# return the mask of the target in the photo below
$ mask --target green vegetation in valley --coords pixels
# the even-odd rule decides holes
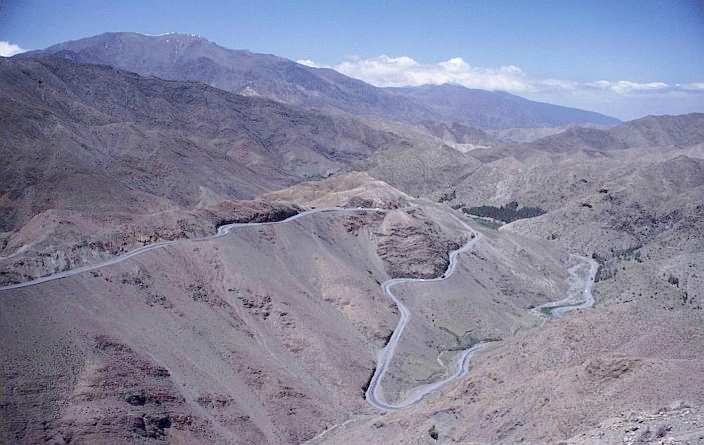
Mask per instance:
[[[478,217],[471,217],[472,220],[476,223],[484,227],[489,229],[496,230],[503,225],[501,222],[493,220],[488,218]]]
[[[439,437],[439,433],[435,425],[433,425],[429,428],[428,432],[431,438],[435,440],[437,440]]]
[[[519,208],[518,202],[512,201],[504,206],[498,207],[485,205],[476,207],[462,207],[462,211],[470,215],[497,220],[505,223],[509,223],[517,220],[536,217],[546,213],[546,211],[538,207],[525,207]]]
[[[643,263],[644,259],[640,249],[643,247],[641,243],[628,248],[614,250],[612,247],[610,256],[603,256],[596,253],[592,253],[592,258],[598,261],[599,267],[594,281],[597,282],[604,281],[610,279],[615,278],[619,270],[619,263],[631,261],[634,261],[638,263]]]
[[[546,315],[551,316],[553,311],[556,309],[566,307],[571,307],[578,306],[583,303],[575,303],[571,304],[561,305],[555,306],[543,307],[541,308],[541,312]]]

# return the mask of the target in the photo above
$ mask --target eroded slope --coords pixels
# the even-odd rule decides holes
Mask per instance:
[[[406,222],[431,235],[416,239],[417,252],[430,255],[463,235],[422,209],[358,210],[315,213],[288,223],[237,227],[229,236],[215,240],[180,244],[157,249],[115,265],[44,284],[2,292],[0,303],[3,337],[3,439],[24,444],[44,440],[84,443],[124,441],[139,443],[162,440],[196,443],[299,443],[329,425],[342,421],[349,412],[370,410],[363,397],[363,387],[374,366],[374,357],[395,325],[395,308],[381,293],[378,283],[388,278],[389,264],[378,253],[377,235],[388,216],[410,212],[415,216]],[[388,186],[377,198],[394,194]],[[363,198],[350,193],[347,204]],[[441,241],[441,248],[423,246]],[[399,193],[392,200],[403,201]]]

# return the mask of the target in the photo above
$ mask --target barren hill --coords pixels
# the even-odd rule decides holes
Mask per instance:
[[[692,113],[681,116],[650,116],[632,121],[607,129],[576,127],[571,127],[563,132],[542,138],[523,144],[514,144],[496,149],[489,149],[477,150],[472,153],[476,158],[488,161],[510,156],[523,160],[542,152],[553,153],[561,153],[569,151],[602,151],[621,150],[627,148],[676,147],[683,148],[702,143],[704,139],[704,113]]]
[[[42,441],[61,443],[125,442],[134,443],[298,443],[345,419],[349,412],[372,413],[363,397],[365,382],[374,367],[374,356],[395,325],[395,306],[382,295],[379,283],[391,276],[438,276],[447,264],[447,251],[467,235],[445,209],[426,202],[415,208],[392,208],[409,197],[365,175],[352,175],[300,186],[268,196],[268,201],[308,207],[313,203],[334,202],[352,211],[315,213],[291,222],[240,227],[224,238],[169,246],[108,266],[68,278],[19,289],[0,291],[2,344],[4,398],[0,428],[4,441],[23,443]],[[456,333],[473,332],[462,341],[508,336],[535,323],[523,307],[556,298],[561,288],[562,262],[560,251],[531,246],[517,259],[502,253],[502,239],[496,239],[478,258],[470,259],[452,281],[435,289],[448,296],[431,300],[432,312],[416,311],[417,322],[407,328],[409,338],[427,338],[422,349],[405,345],[425,363],[421,370],[402,366],[387,384],[389,394],[411,388],[426,378],[425,372],[443,372],[428,355],[456,347]],[[504,258],[482,279],[486,284],[475,285],[470,264],[480,264],[488,258]],[[492,283],[499,275],[528,292],[515,298]],[[509,272],[517,269],[545,277],[523,284]],[[385,211],[355,209],[369,201],[390,208]],[[541,257],[550,252],[537,270],[530,259]],[[473,297],[463,301],[461,289],[472,289]],[[488,319],[481,315],[490,308],[494,314]]]
[[[360,418],[321,437],[313,443],[471,443],[475,444],[700,443],[704,437],[697,419],[704,400],[704,364],[701,359],[704,348],[704,257],[701,252],[704,247],[704,155],[698,115],[651,118],[626,124],[627,129],[655,128],[647,138],[666,145],[645,144],[641,138],[629,148],[605,145],[599,149],[568,146],[557,152],[538,151],[522,160],[501,155],[489,160],[451,188],[436,192],[437,199],[462,207],[481,204],[502,205],[514,200],[548,210],[543,215],[483,231],[500,239],[510,234],[519,236],[519,246],[529,246],[528,239],[544,248],[551,245],[596,258],[600,264],[594,289],[595,307],[504,339],[474,359],[468,378],[455,383],[426,402],[385,416]],[[470,273],[477,279],[490,267],[498,263],[495,259],[474,267]],[[406,370],[420,366],[411,353]],[[418,344],[410,351],[423,351]]]

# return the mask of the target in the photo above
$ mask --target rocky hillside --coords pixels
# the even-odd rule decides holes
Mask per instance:
[[[196,83],[166,82],[100,66],[79,64],[61,59],[2,59],[3,155],[8,160],[2,183],[12,196],[23,186],[18,178],[27,178],[30,186],[43,180],[60,178],[26,172],[30,159],[34,161],[32,167],[41,169],[44,160],[51,154],[61,167],[68,166],[81,173],[129,177],[134,191],[169,197],[180,204],[192,205],[199,200],[198,184],[214,193],[238,197],[246,197],[312,176],[325,176],[340,169],[345,161],[363,158],[389,141],[387,136],[349,119],[291,108],[272,101],[232,94]],[[177,160],[185,156],[189,159],[187,166]],[[179,177],[178,183],[168,178]]]
[[[150,443],[301,443],[327,426],[341,422],[349,412],[370,411],[362,395],[365,382],[374,367],[374,356],[396,324],[395,306],[382,295],[378,282],[388,279],[390,271],[403,276],[419,276],[418,265],[428,261],[431,272],[439,252],[467,236],[454,219],[429,204],[428,208],[316,213],[290,223],[240,227],[225,238],[171,246],[140,255],[122,263],[36,286],[0,292],[0,309],[5,321],[0,326],[4,341],[1,348],[4,395],[0,425],[1,441],[15,443],[88,443],[101,442]],[[349,209],[369,199],[388,204],[405,202],[409,197],[365,175],[353,175],[297,186],[298,190],[278,192],[267,197],[270,202],[305,207],[332,200]],[[403,245],[389,242],[388,225],[409,236]],[[510,309],[495,324],[509,332],[515,316]],[[411,257],[415,262],[405,265],[394,259]]]
[[[404,145],[402,137],[376,130],[351,118],[293,108],[270,100],[233,94],[197,83],[159,80],[101,66],[81,64],[59,58],[37,59],[1,59],[0,64],[0,155],[5,161],[0,168],[0,223],[5,281],[80,265],[80,256],[99,258],[136,246],[143,240],[161,240],[212,233],[215,218],[198,218],[198,209],[213,209],[221,201],[243,199],[301,181],[325,177],[378,150]],[[39,256],[29,262],[11,256],[28,247]],[[81,249],[81,255],[66,254]]]
[[[598,191],[626,188],[638,199],[652,199],[655,206],[667,205],[669,197],[677,197],[669,184],[678,183],[687,189],[698,187],[696,167],[704,140],[701,130],[704,126],[704,114],[695,113],[690,115],[650,117],[626,123],[608,130],[574,127],[557,134],[538,139],[532,142],[488,148],[475,148],[463,153],[458,147],[451,153],[436,146],[423,154],[413,150],[413,157],[395,148],[383,153],[376,153],[356,163],[373,175],[411,194],[425,196],[456,206],[504,205],[516,200],[520,205],[538,207],[549,211],[569,204],[581,208],[590,193],[596,199],[607,192]],[[631,188],[633,184],[623,180],[632,174],[640,181],[638,187],[649,187],[641,179],[652,176],[650,172],[661,172],[661,176],[650,183],[653,190],[659,190],[661,180],[664,191],[650,195],[644,194],[640,188]],[[687,160],[681,173],[669,161],[681,156],[693,159],[694,167]],[[680,174],[686,175],[686,180],[677,179]]]
[[[331,217],[304,220],[297,224],[246,229],[219,242],[204,242],[159,250],[122,264],[44,286],[3,292],[0,305],[7,320],[0,328],[6,341],[2,347],[4,393],[0,429],[5,443],[213,443],[299,443],[315,434],[322,425],[340,422],[348,412],[366,408],[362,388],[373,364],[374,351],[381,346],[394,323],[392,306],[379,295],[377,281],[387,277],[367,240],[345,229],[345,222]]]
[[[508,337],[477,358],[468,378],[451,386],[426,403],[379,418],[364,419],[351,426],[330,432],[320,443],[356,443],[360,442],[513,444],[616,443],[700,443],[702,436],[698,415],[704,405],[702,352],[704,348],[704,284],[702,280],[704,237],[704,155],[699,115],[649,118],[628,123],[593,138],[582,135],[581,141],[598,141],[599,147],[566,145],[563,150],[540,150],[519,159],[499,150],[454,187],[436,195],[456,206],[491,204],[497,206],[513,201],[546,209],[546,214],[484,231],[502,237],[510,233],[521,237],[520,245],[527,245],[526,236],[543,246],[551,245],[596,258],[600,265],[593,291],[597,306],[548,323],[537,329]],[[472,271],[475,277],[495,260]]]

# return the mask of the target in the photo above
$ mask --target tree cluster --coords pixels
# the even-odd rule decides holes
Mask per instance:
[[[519,209],[517,201],[512,201],[504,206],[498,207],[493,206],[465,207],[461,210],[469,214],[487,218],[490,218],[504,222],[509,223],[519,219],[532,218],[546,213],[546,211],[537,207],[523,207]]]

